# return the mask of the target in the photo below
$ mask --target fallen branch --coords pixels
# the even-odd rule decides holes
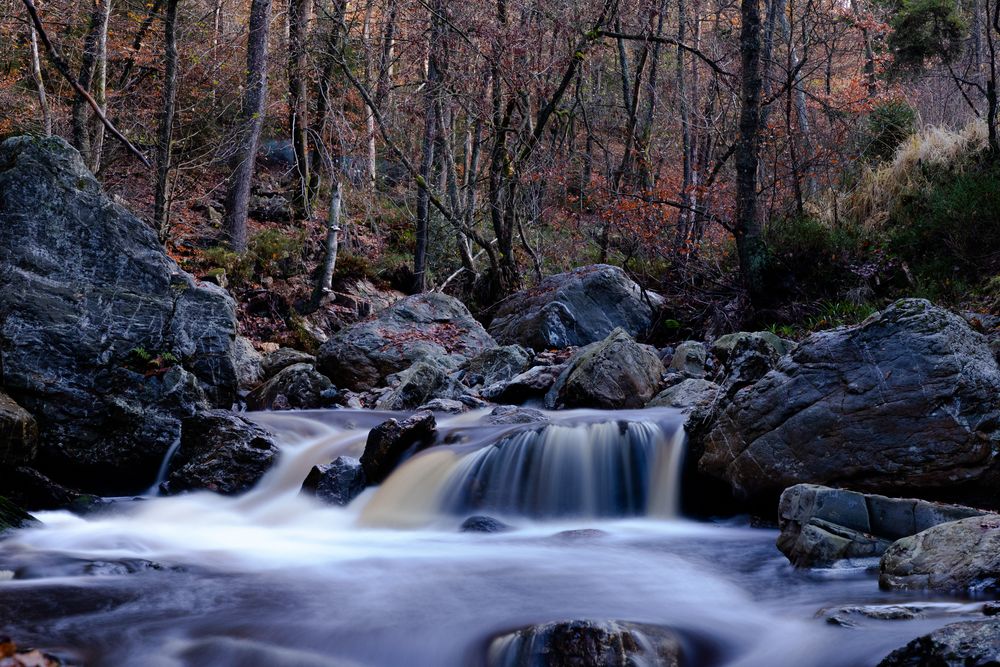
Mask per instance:
[[[57,50],[50,40],[38,15],[32,0],[22,0],[32,20],[39,38],[42,42],[56,68],[71,85],[79,96],[83,98],[91,107],[96,115],[109,132],[117,139],[148,168],[152,166],[146,157],[120,132],[114,126],[101,111],[100,107],[90,94],[85,90],[73,76],[67,63]]]

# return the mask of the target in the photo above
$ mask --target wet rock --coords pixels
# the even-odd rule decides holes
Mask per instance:
[[[540,423],[546,423],[550,421],[548,417],[539,410],[531,408],[526,408],[514,406],[496,406],[484,420],[484,423],[496,425]]]
[[[668,368],[670,370],[680,372],[690,378],[703,378],[706,373],[707,349],[703,343],[696,341],[685,341],[677,346],[675,350]]]
[[[34,510],[49,510],[79,507],[81,503],[86,503],[87,494],[82,494],[77,490],[66,487],[55,482],[40,472],[28,466],[18,466],[4,470],[4,488],[9,500],[20,506]]]
[[[668,407],[681,410],[686,414],[696,414],[708,413],[715,402],[720,389],[718,385],[707,380],[695,378],[688,378],[677,384],[669,387],[658,394],[648,403],[646,407]]]
[[[449,414],[459,414],[469,410],[469,406],[459,400],[439,398],[435,398],[417,408],[417,411],[426,411]]]
[[[360,462],[368,483],[374,485],[381,484],[406,456],[433,444],[436,433],[436,422],[432,413],[421,412],[403,420],[389,419],[370,431]]]
[[[623,328],[630,336],[640,336],[648,330],[663,299],[650,292],[645,292],[618,267],[598,264],[547,277],[535,287],[514,294],[501,303],[488,330],[502,344],[517,344],[537,350],[585,345],[603,340],[616,328]]]
[[[900,489],[931,488],[967,493],[971,484],[984,477],[993,461],[1000,415],[995,398],[1000,390],[1000,371],[985,340],[956,315],[916,298],[897,302],[860,325],[816,333],[799,344],[757,383],[736,392],[722,410],[707,436],[700,469],[725,480],[744,498],[775,497],[781,490],[798,483],[818,483],[884,493]]]
[[[459,300],[439,293],[427,293],[401,299],[372,319],[344,329],[321,346],[317,368],[340,386],[356,391],[364,391],[381,385],[388,376],[406,369],[418,361],[425,360],[450,369],[456,369],[461,363],[497,345]]]
[[[928,589],[944,591],[1000,591],[1000,515],[989,514],[941,524],[895,542],[883,555],[880,564],[880,587],[891,589]]]
[[[134,491],[151,481],[164,454],[180,431],[180,419],[209,404],[231,407],[237,393],[235,304],[225,291],[214,285],[199,284],[166,254],[148,225],[109,199],[73,149],[60,138],[14,137],[0,144],[0,338],[4,391],[35,417],[39,427],[38,456],[33,464],[62,483],[107,493]]]
[[[36,649],[18,647],[10,637],[0,636],[0,667],[61,667],[65,664],[57,657]]]
[[[210,410],[184,420],[180,446],[170,461],[167,481],[161,486],[165,494],[175,494],[186,491],[207,490],[226,495],[240,494],[252,488],[277,460],[279,450],[270,434],[258,426],[238,415],[225,410]]]
[[[800,484],[785,490],[779,502],[779,525],[781,532],[776,544],[794,565],[802,567],[827,567],[842,559],[879,557],[898,539],[916,534],[938,524],[983,515],[982,511],[967,507],[937,503],[916,499],[891,498],[814,485]]]
[[[487,386],[502,382],[508,382],[514,377],[527,370],[532,358],[531,352],[518,345],[506,345],[486,350],[467,362],[463,367],[465,374],[462,381],[469,386],[483,385]]]
[[[267,380],[272,378],[284,369],[290,366],[301,364],[308,364],[315,367],[316,362],[316,358],[312,355],[302,351],[286,347],[282,347],[264,356],[262,363],[263,379]]]
[[[253,346],[249,340],[241,336],[237,336],[234,345],[234,359],[238,386],[241,391],[250,391],[264,380],[263,357]]]
[[[926,607],[918,605],[869,605],[865,606],[847,606],[821,610],[816,616],[825,618],[827,623],[843,627],[856,627],[862,619],[885,621],[902,620],[912,620],[925,617]]]
[[[329,464],[314,466],[303,483],[302,492],[310,494],[323,501],[331,504],[346,506],[363,491],[367,484],[366,477],[359,460],[351,457],[341,456]]]
[[[656,394],[664,369],[661,361],[653,348],[638,344],[622,329],[616,329],[604,340],[581,349],[569,361],[566,368],[546,396],[546,406],[550,408],[588,407],[609,409],[638,408],[643,406]]]
[[[0,535],[10,530],[24,528],[38,523],[38,520],[0,495]]]
[[[511,526],[492,517],[481,515],[475,515],[464,520],[459,529],[462,532],[494,533],[505,532],[511,530]]]
[[[7,465],[29,462],[35,458],[38,436],[38,426],[33,416],[2,391],[0,391],[0,465]]]
[[[315,370],[313,366],[307,363],[300,363],[283,368],[277,374],[246,396],[247,407],[252,410],[293,409],[312,409],[330,406],[332,400],[328,393],[334,387],[329,379]],[[336,398],[335,390],[332,398]]]
[[[612,665],[644,665],[660,667],[677,667],[686,663],[680,639],[672,630],[661,626],[615,621],[576,620],[542,624],[521,629],[494,639],[488,647],[487,665],[491,667],[606,667]]]
[[[1000,663],[1000,620],[987,620],[985,621],[968,621],[951,624],[913,640],[904,647],[894,651],[879,663],[879,667],[994,667]]]
[[[486,399],[501,403],[519,404],[529,400],[543,398],[566,368],[566,364],[535,366],[515,376],[507,382],[498,382],[487,386],[481,391],[481,395]]]
[[[376,404],[377,409],[395,411],[412,410],[435,398],[452,399],[459,399],[465,392],[443,367],[429,361],[419,361],[399,375],[399,384],[391,391],[378,400]]]

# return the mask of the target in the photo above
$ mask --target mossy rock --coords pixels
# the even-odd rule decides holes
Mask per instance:
[[[37,519],[9,501],[0,495],[0,534],[16,529],[28,527],[39,523]]]

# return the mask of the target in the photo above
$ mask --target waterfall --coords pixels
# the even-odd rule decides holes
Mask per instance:
[[[476,447],[437,446],[397,469],[362,510],[361,522],[373,525],[418,525],[437,515],[490,514],[536,518],[600,518],[637,516],[676,517],[678,508],[679,480],[684,441],[684,430],[675,422],[624,419],[610,412],[602,422],[599,413],[585,413],[584,420],[571,415],[554,423],[523,428]]]

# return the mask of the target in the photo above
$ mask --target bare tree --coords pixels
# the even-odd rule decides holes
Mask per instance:
[[[177,6],[179,0],[166,0],[166,10],[164,18],[164,51],[163,104],[159,126],[156,158],[157,176],[154,204],[154,226],[162,241],[166,241],[169,233],[169,210],[168,181],[171,168],[172,144],[172,136],[177,94],[177,72],[178,56],[176,40]]]

